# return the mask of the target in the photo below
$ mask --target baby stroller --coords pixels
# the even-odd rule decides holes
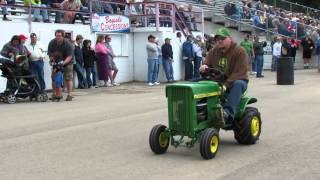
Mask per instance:
[[[39,83],[34,75],[31,75],[30,71],[15,63],[8,59],[2,58],[0,58],[0,69],[2,72],[2,76],[6,78],[7,80],[7,85],[6,90],[2,93],[0,95],[0,100],[7,103],[12,104],[16,102],[17,98],[21,98],[25,99],[25,98],[29,97],[31,101],[35,99],[40,102],[45,102],[49,99],[48,98],[47,94],[41,90]]]

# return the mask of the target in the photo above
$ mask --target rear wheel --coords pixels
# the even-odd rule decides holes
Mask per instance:
[[[261,123],[262,125],[261,117],[259,111],[255,108],[251,107],[247,107],[245,111],[243,116],[241,120],[236,120],[234,124],[234,132],[235,138],[239,144],[246,144],[248,145],[251,144],[255,144],[258,139],[259,139],[261,132]]]
[[[219,136],[219,132],[216,130],[211,128],[207,128],[209,129],[204,130],[200,140],[200,152],[201,156],[205,159],[211,159],[215,157],[219,149],[220,141]]]
[[[167,127],[163,125],[159,124],[159,125],[154,126],[151,131],[149,137],[149,144],[152,151],[157,154],[162,154],[166,152],[168,148],[170,140],[170,137],[166,135],[165,131]]]

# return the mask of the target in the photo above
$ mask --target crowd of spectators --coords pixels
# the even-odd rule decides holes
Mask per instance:
[[[117,76],[118,69],[113,59],[115,55],[110,44],[111,40],[111,35],[99,35],[95,46],[93,48],[93,45],[89,39],[84,39],[82,35],[77,35],[74,42],[66,37],[64,30],[57,30],[55,33],[55,38],[51,40],[47,47],[47,51],[38,39],[37,35],[34,33],[30,33],[30,41],[25,41],[29,38],[24,35],[14,35],[10,41],[4,45],[1,51],[1,56],[2,56],[13,61],[24,68],[28,74],[33,74],[39,81],[41,90],[44,91],[46,88],[44,77],[44,64],[46,60],[46,55],[49,55],[49,62],[52,67],[52,82],[53,94],[51,98],[53,100],[61,100],[61,88],[66,87],[68,94],[66,98],[67,101],[71,101],[73,97],[72,93],[74,82],[73,74],[76,73],[78,81],[78,88],[96,88],[100,86],[119,86],[120,84],[115,81]],[[100,79],[100,83],[96,82]]]
[[[33,22],[40,22],[41,20],[46,23],[50,23],[50,16],[55,15],[54,22],[57,23],[70,23],[74,24],[77,18],[84,24],[89,24],[86,21],[86,17],[89,17],[89,0],[24,0],[23,4],[25,8],[29,8],[30,6],[34,8],[32,11],[33,15]],[[124,5],[96,0],[92,2],[92,12],[96,13],[123,14],[125,7]],[[10,21],[13,19],[8,18],[9,14],[7,5],[16,5],[16,0],[1,0],[0,4],[2,11],[4,21]],[[11,13],[12,15],[16,15],[15,8],[9,8],[13,10]],[[117,0],[116,2],[124,3],[127,1],[122,0]],[[81,13],[71,12],[73,11],[78,11]],[[59,11],[57,10],[65,10],[65,12]],[[40,13],[43,16],[40,19]]]
[[[46,23],[50,23],[53,21],[56,23],[61,23],[74,24],[76,20],[80,20],[82,24],[89,24],[89,0],[24,0],[23,4],[26,8],[33,7],[32,14],[32,22],[38,22],[42,21]],[[92,3],[92,12],[95,13],[122,14],[130,17],[131,23],[132,24],[137,27],[156,27],[156,5],[150,0],[118,0],[105,2],[98,0],[94,0]],[[178,11],[175,15],[177,24],[176,27],[178,30],[182,28],[192,31],[198,31],[198,24],[202,20],[200,11],[198,9],[198,13],[193,13],[197,11],[191,4],[178,3],[180,4],[176,4]],[[159,8],[159,15],[168,17],[159,17],[160,27],[172,27],[172,21],[173,9],[169,4],[162,3]],[[3,21],[12,21],[9,17],[8,7],[2,6]],[[15,0],[1,0],[0,4],[15,4]],[[149,2],[151,4],[142,4]],[[13,10],[11,14],[15,13]],[[128,4],[130,3],[136,3],[134,4]],[[78,12],[71,12],[76,11]]]
[[[237,0],[233,0],[225,5],[225,14],[231,18],[239,21],[247,19],[251,21],[253,25],[262,31],[266,29],[271,32],[296,39],[301,40],[307,36],[313,36],[313,41],[316,41],[319,35],[320,31],[320,21],[318,17],[314,18],[314,13],[307,14],[301,13],[289,12],[283,9],[264,4],[259,0],[243,0],[241,1]]]

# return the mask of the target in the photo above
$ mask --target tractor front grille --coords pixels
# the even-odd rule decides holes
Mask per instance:
[[[195,106],[193,100],[191,89],[187,88],[178,87],[176,88],[170,88],[168,92],[168,96],[169,124],[170,129],[175,131],[179,134],[183,134],[184,135],[188,134],[188,132],[192,131],[192,120],[194,113],[195,115],[194,108]]]

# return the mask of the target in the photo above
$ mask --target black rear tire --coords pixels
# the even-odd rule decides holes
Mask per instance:
[[[166,153],[167,150],[169,145],[170,139],[170,137],[165,134],[165,131],[167,127],[163,125],[159,124],[160,125],[155,125],[152,129],[149,136],[149,144],[152,151],[156,154],[162,154]]]
[[[210,128],[206,128],[202,134],[200,141],[200,153],[203,158],[207,160],[214,158],[218,152],[220,144],[219,134],[218,130]]]
[[[261,123],[262,125],[261,117],[259,111],[255,108],[251,107],[247,107],[242,118],[239,120],[235,120],[233,129],[234,131],[234,136],[238,143],[243,144],[249,145],[251,144],[255,144],[258,139],[259,139],[261,132]]]

